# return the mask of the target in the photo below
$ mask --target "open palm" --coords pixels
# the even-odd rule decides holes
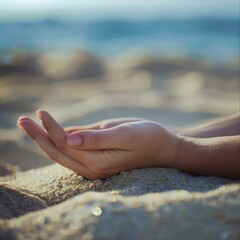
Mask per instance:
[[[44,129],[43,129],[31,119],[26,117],[21,117],[18,122],[18,126],[27,132],[27,133],[44,152],[52,160],[60,164],[89,179],[105,178],[113,175],[117,173],[135,168],[139,168],[155,166],[175,167],[176,161],[177,151],[179,144],[178,138],[159,124],[154,122],[138,119],[124,119],[108,120],[87,126],[82,127],[80,126],[63,129],[48,112],[40,110],[36,112],[42,122]]]

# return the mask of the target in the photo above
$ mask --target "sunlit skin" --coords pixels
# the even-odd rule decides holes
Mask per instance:
[[[142,119],[133,118],[113,119],[107,120],[86,126],[74,126],[63,129],[57,122],[47,111],[41,110],[37,110],[37,115],[42,122],[43,128],[31,119],[27,117],[23,116],[18,119],[17,125],[27,133],[47,156],[48,158],[77,173],[89,179],[102,179],[130,169],[152,167],[161,167],[174,168],[192,174],[210,176],[216,176],[236,179],[240,179],[240,135],[239,116],[234,116],[228,119],[219,120],[203,126],[183,131],[172,131],[155,122]]]

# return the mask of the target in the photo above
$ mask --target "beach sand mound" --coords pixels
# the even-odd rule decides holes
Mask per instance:
[[[198,177],[179,172],[173,169],[154,168],[133,170],[128,172],[123,172],[113,177],[102,180],[90,181],[58,165],[54,164],[46,167],[18,173],[13,177],[8,176],[0,178],[0,182],[5,182],[0,185],[0,202],[4,204],[0,205],[0,218],[0,239],[81,239],[118,239],[191,239],[194,235],[194,239],[237,239],[239,228],[239,182],[215,177]],[[206,228],[206,221],[208,227],[207,231],[202,231],[199,236],[200,229]]]
[[[16,188],[3,183],[0,183],[0,196],[1,194],[0,200],[1,198],[0,205],[0,217],[3,218],[7,218],[16,217],[22,215],[26,212],[28,212],[41,209],[47,206],[46,205],[42,200],[41,200],[29,193],[27,193]]]

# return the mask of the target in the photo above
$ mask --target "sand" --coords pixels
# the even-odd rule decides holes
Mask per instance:
[[[239,239],[240,212],[239,208],[240,194],[240,182],[222,178],[198,176],[194,176],[171,169],[158,168],[138,169],[127,172],[102,180],[90,181],[48,160],[20,130],[16,128],[15,123],[18,116],[24,114],[35,119],[34,112],[38,107],[49,110],[63,126],[87,124],[108,118],[135,116],[157,121],[172,129],[182,128],[218,117],[228,115],[239,111],[239,83],[238,79],[239,69],[235,63],[220,65],[210,63],[187,60],[159,59],[143,56],[125,56],[113,59],[101,59],[90,54],[80,52],[66,58],[55,57],[44,54],[37,56],[23,55],[8,64],[0,64],[0,213],[0,239],[118,239]]]
[[[0,221],[1,237],[8,239],[11,235],[11,239],[45,239],[51,237],[51,239],[77,239],[84,236],[88,239],[174,239],[179,236],[183,239],[189,238],[194,234],[196,239],[237,239],[240,221],[239,216],[239,182],[215,177],[199,177],[181,173],[176,170],[158,168],[133,170],[128,172],[124,172],[110,178],[102,180],[89,181],[55,164],[51,166],[16,174],[14,179],[7,177],[0,179],[1,182],[6,182],[0,185],[1,192],[0,199],[0,218],[10,219]],[[199,229],[206,228],[206,222],[208,227],[204,234],[198,235]]]

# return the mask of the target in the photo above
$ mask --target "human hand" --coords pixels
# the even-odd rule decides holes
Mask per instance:
[[[133,118],[129,117],[127,118],[117,118],[109,119],[97,122],[92,124],[80,126],[72,126],[64,128],[65,131],[69,134],[70,134],[77,131],[84,130],[94,130],[107,129],[124,123],[140,121],[144,121],[146,119],[140,118]]]
[[[103,178],[125,171],[136,168],[152,167],[156,166],[163,167],[173,167],[177,168],[181,141],[178,137],[163,127],[159,124],[155,122],[138,120],[126,122],[116,121],[115,124],[113,120],[105,124],[112,124],[112,126],[103,125],[98,123],[91,127],[73,127],[65,130],[52,118],[50,114],[41,110],[36,112],[41,121],[46,131],[42,130],[31,118],[21,117],[18,122],[18,126],[24,130],[46,154],[49,158],[58,163],[89,179]],[[77,142],[76,139],[81,140]]]

